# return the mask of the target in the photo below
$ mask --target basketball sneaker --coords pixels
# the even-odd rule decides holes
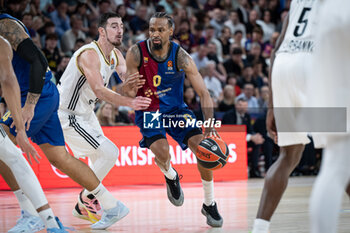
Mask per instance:
[[[15,226],[8,231],[8,233],[17,233],[19,232],[24,233],[29,232],[33,233],[45,229],[45,225],[41,218],[37,216],[32,215],[25,210],[23,210],[22,209],[20,218],[17,221]]]
[[[55,219],[59,227],[60,228],[47,228],[47,233],[67,233],[69,232],[65,230],[68,229],[72,231],[76,230],[74,228],[64,227],[63,225],[58,218],[59,217],[55,217]]]
[[[83,191],[81,191],[78,198],[78,202],[72,212],[73,216],[74,216],[81,219],[87,220],[93,223],[97,222],[101,219],[102,209],[98,201],[94,196],[93,194],[90,194],[86,196],[86,197],[82,195]]]
[[[221,227],[223,224],[223,220],[218,211],[216,202],[215,202],[209,206],[206,206],[203,202],[203,204],[201,212],[207,219],[207,224],[213,227]]]
[[[117,200],[116,207],[112,208],[113,209],[104,210],[102,214],[101,220],[91,225],[91,228],[95,230],[102,230],[107,228],[118,221],[125,217],[129,212],[129,210],[122,202],[118,201]]]
[[[167,195],[169,200],[173,205],[178,206],[182,206],[184,201],[184,195],[180,185],[179,178],[177,171],[175,169],[176,173],[176,176],[174,180],[169,179],[165,176],[167,188]]]

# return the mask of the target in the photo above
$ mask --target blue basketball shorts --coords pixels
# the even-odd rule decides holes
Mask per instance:
[[[60,122],[58,117],[57,112],[59,105],[59,93],[55,85],[51,82],[46,82],[44,85],[42,94],[39,99],[36,105],[34,112],[34,116],[30,124],[30,128],[27,132],[27,136],[31,138],[32,141],[39,145],[41,144],[48,143],[54,146],[64,146],[65,144],[64,138]],[[0,121],[0,123],[4,124],[10,127],[13,121],[12,117],[10,112],[7,112]],[[16,136],[15,126],[14,128],[10,128],[10,133]],[[25,103],[26,96],[22,96],[21,101],[23,107]]]
[[[137,126],[138,126],[143,137],[139,143],[141,147],[146,148],[150,148],[151,144],[156,141],[163,138],[166,139],[166,133],[172,137],[181,147],[184,150],[188,148],[188,139],[193,136],[200,134],[202,134],[202,130],[194,124],[190,124],[186,125],[186,123],[189,120],[196,121],[196,118],[192,111],[186,108],[182,108],[169,113],[162,113],[158,120],[157,125],[153,124],[152,127],[148,127],[145,112],[139,111],[136,113],[136,117],[135,121]],[[186,122],[184,127],[179,126],[180,121]],[[151,118],[152,118],[152,113],[149,113]]]

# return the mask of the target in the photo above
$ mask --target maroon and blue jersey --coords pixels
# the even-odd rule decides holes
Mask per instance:
[[[192,111],[188,109],[183,99],[183,88],[185,73],[183,70],[178,70],[177,63],[177,56],[180,46],[173,42],[170,42],[170,48],[167,57],[162,61],[156,61],[150,52],[147,41],[141,41],[138,45],[141,55],[140,65],[138,68],[139,72],[146,81],[143,87],[138,90],[137,96],[151,97],[152,101],[148,108],[142,111],[136,111],[135,122],[143,136],[139,146],[148,148],[153,142],[161,138],[165,138],[168,133],[172,138],[178,142],[182,149],[187,149],[187,139],[197,134],[201,134],[200,129],[194,126],[184,127],[180,127],[177,125],[163,125],[165,116],[175,122],[183,121],[187,119],[196,119]],[[156,121],[151,120],[152,114],[158,111],[160,114]]]
[[[148,97],[152,99],[151,105],[145,111],[158,111],[162,113],[169,113],[175,110],[185,108],[187,107],[183,99],[183,86],[185,75],[184,71],[177,68],[177,54],[180,48],[180,46],[173,42],[170,42],[170,48],[167,57],[164,61],[159,61],[155,60],[149,50],[147,40],[137,43],[141,53],[141,59],[139,69],[139,73],[147,80],[143,87],[138,90],[137,96],[141,96]],[[139,111],[135,114],[142,114],[142,111]]]

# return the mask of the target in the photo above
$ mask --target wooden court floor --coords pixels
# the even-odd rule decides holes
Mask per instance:
[[[44,190],[55,213],[66,226],[74,227],[76,232],[124,232],[147,233],[153,232],[166,233],[205,233],[249,232],[255,217],[263,184],[263,179],[251,179],[247,181],[215,183],[215,194],[220,212],[224,219],[224,224],[222,228],[211,228],[206,225],[205,218],[200,212],[203,198],[201,183],[182,184],[185,196],[185,201],[183,207],[174,207],[167,199],[165,185],[109,187],[113,194],[130,208],[130,214],[125,218],[105,231],[94,231],[89,228],[89,222],[75,218],[70,214],[76,202],[79,189],[56,189]],[[289,187],[272,220],[271,227],[271,233],[309,233],[308,200],[315,177],[297,177],[290,179]],[[14,225],[19,214],[19,209],[13,194],[7,191],[0,191],[0,232],[6,232]],[[350,232],[350,199],[344,194],[342,209],[340,214],[339,231],[343,233]]]

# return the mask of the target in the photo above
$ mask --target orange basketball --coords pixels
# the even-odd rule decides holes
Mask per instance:
[[[198,146],[196,155],[198,163],[203,167],[211,170],[215,170],[224,167],[228,159],[229,155],[229,151],[227,145],[221,138],[215,137],[209,137],[204,139],[203,139]]]

